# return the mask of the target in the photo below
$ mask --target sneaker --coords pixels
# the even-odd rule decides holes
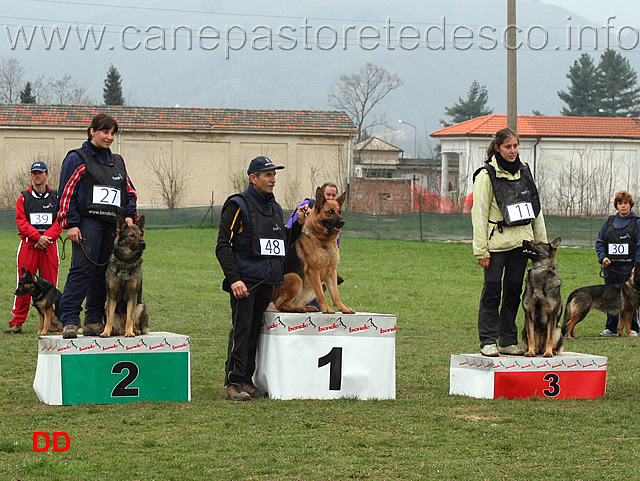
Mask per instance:
[[[600,336],[605,337],[610,337],[619,335],[617,333],[608,329],[605,329],[600,335]]]
[[[85,324],[83,328],[82,333],[84,336],[99,336],[104,330],[104,324],[100,322],[95,323]]]
[[[21,325],[17,324],[19,325],[10,325],[9,328],[5,329],[4,332],[6,334],[17,334],[22,333]]]
[[[66,339],[72,339],[77,338],[77,334],[78,326],[72,324],[70,325],[64,326],[63,333],[63,338]]]
[[[633,330],[632,329],[630,336],[633,337],[638,337],[638,332]]]
[[[256,386],[251,382],[245,383],[241,386],[243,390],[249,394],[253,398],[264,398],[268,397],[268,392],[265,390]]]
[[[226,387],[226,397],[228,400],[239,401],[243,401],[250,400],[251,396],[244,390],[238,385],[231,384]]]
[[[500,355],[501,354],[512,355],[520,356],[524,354],[524,352],[519,346],[514,344],[514,345],[505,346],[501,346],[499,350]]]
[[[481,347],[481,354],[485,356],[492,357],[497,357],[499,356],[499,352],[496,344],[495,343],[493,344],[488,344],[484,346]]]

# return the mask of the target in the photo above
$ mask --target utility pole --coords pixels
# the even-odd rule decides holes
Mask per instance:
[[[516,0],[507,0],[507,26],[508,30],[507,35],[507,125],[513,132],[517,132],[517,64],[516,33]]]

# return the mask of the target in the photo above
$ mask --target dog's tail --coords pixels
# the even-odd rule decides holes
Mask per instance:
[[[573,299],[574,295],[573,291],[569,297],[568,297],[565,308],[564,314],[563,323],[561,328],[562,336],[565,337],[567,332],[567,325],[569,321],[571,318],[571,303]]]

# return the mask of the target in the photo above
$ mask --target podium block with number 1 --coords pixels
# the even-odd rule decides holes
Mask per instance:
[[[329,399],[347,397],[362,399],[395,399],[395,348],[396,316],[372,313],[340,314],[266,312],[264,318],[263,327],[258,346],[257,367],[254,379],[255,384],[268,390],[271,398],[282,399]]]

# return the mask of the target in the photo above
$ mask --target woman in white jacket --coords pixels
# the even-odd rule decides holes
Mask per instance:
[[[518,154],[519,136],[511,130],[506,128],[497,132],[487,151],[486,165],[475,173],[472,214],[474,255],[484,270],[484,281],[478,316],[478,328],[482,355],[495,357],[501,354],[522,355],[524,351],[518,346],[516,317],[520,302],[523,280],[528,260],[523,251],[522,242],[526,240],[536,242],[547,242],[546,230],[537,190],[528,166],[520,161]]]

